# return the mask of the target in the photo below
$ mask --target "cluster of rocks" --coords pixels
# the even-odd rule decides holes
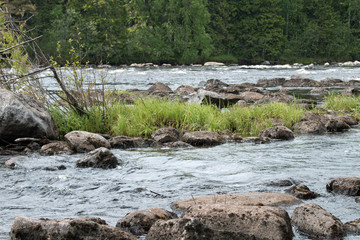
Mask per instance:
[[[306,186],[300,184],[286,191],[292,194],[259,192],[205,196],[197,197],[172,203],[172,208],[176,213],[161,208],[153,208],[129,213],[118,221],[115,227],[107,225],[104,220],[97,218],[80,218],[57,220],[42,219],[38,220],[24,217],[17,217],[12,226],[9,237],[13,240],[30,239],[122,239],[130,240],[141,237],[151,240],[175,240],[179,239],[190,240],[253,239],[257,240],[272,239],[293,239],[294,235],[292,225],[300,232],[312,238],[329,239],[341,239],[348,234],[355,235],[360,235],[360,219],[345,223],[317,204],[311,203],[302,203],[300,199],[310,199],[319,195],[312,192],[310,195],[304,192],[311,192]],[[330,192],[352,196],[360,196],[360,178],[338,178],[328,183],[326,188]],[[285,208],[299,203],[290,217]]]

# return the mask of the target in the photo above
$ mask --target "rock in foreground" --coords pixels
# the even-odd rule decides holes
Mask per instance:
[[[292,223],[301,231],[315,238],[324,238],[331,239],[342,238],[345,234],[343,223],[337,218],[330,213],[325,210],[318,205],[314,204],[303,204],[295,209],[291,218]]]
[[[286,192],[300,199],[313,199],[319,197],[320,195],[310,190],[306,185],[302,184],[298,184],[286,190]]]
[[[176,202],[172,204],[176,209],[185,210],[194,205],[203,206],[220,203],[223,204],[228,204],[234,206],[276,206],[297,203],[301,200],[288,194],[276,193],[254,192],[252,193],[226,194],[213,196],[203,196]]]
[[[64,137],[65,139],[73,149],[77,152],[81,153],[85,152],[89,152],[101,147],[104,147],[110,149],[110,142],[100,135],[95,133],[92,133],[84,131],[73,131],[69,133],[67,133]]]
[[[58,138],[58,129],[51,115],[44,107],[41,103],[29,96],[25,95],[16,94],[4,89],[0,89],[0,145],[4,141],[3,143],[12,142],[18,138],[30,137],[35,138],[41,138],[54,139]]]
[[[225,240],[232,239],[252,239],[256,240],[271,239],[277,239],[281,240],[292,239],[293,235],[289,216],[285,210],[277,207],[261,206],[233,206],[230,204],[217,204],[205,206],[195,206],[190,209],[183,219],[166,221],[159,221],[151,228],[147,239],[193,239]]]
[[[191,132],[185,133],[182,137],[182,141],[194,146],[212,146],[221,144],[225,142],[225,140],[222,136],[215,132],[207,131],[197,131],[195,132]]]
[[[294,133],[288,128],[284,126],[276,126],[274,127],[273,127],[263,130],[259,133],[259,137],[262,138],[267,138],[281,140],[289,140],[294,138]]]
[[[117,159],[114,155],[109,149],[102,147],[97,149],[96,149],[87,154],[81,159],[76,162],[76,166],[85,168],[86,167],[102,168],[105,169],[113,168],[118,167],[119,163]]]
[[[99,218],[79,218],[75,219],[53,220],[43,219],[39,220],[23,217],[16,217],[11,229],[10,236],[10,240],[28,240],[32,239],[43,240],[53,240],[57,239],[66,240],[72,240],[76,239],[83,240],[106,240],[110,239],[123,240],[137,240],[134,236],[124,230],[114,227],[108,226],[105,221]]]

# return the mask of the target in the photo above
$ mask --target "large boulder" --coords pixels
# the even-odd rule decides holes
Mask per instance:
[[[219,134],[215,132],[209,131],[198,131],[194,132],[190,132],[186,133],[182,136],[182,141],[187,143],[193,146],[212,146],[221,144],[225,142],[225,139]]]
[[[84,131],[73,131],[69,133],[67,133],[64,137],[65,139],[73,149],[77,152],[81,153],[85,152],[89,152],[101,147],[109,148],[111,147],[109,141],[102,136],[98,134]]]
[[[305,199],[305,200],[309,199],[313,199],[319,197],[320,195],[310,190],[306,185],[302,184],[298,184],[286,190],[286,192],[300,199]]]
[[[17,138],[29,137],[36,138],[57,139],[59,134],[54,120],[51,115],[40,102],[27,95],[16,94],[4,89],[0,89],[0,144],[3,143],[13,142]]]
[[[110,144],[112,148],[118,148],[123,149],[132,148],[136,148],[149,147],[154,145],[154,140],[137,137],[119,136],[117,136],[110,139]]]
[[[267,138],[281,140],[289,140],[294,138],[294,133],[288,128],[284,126],[277,126],[269,128],[263,130],[259,133],[259,137],[262,138]]]
[[[163,127],[165,128],[161,128],[155,131],[151,136],[154,140],[161,143],[172,142],[178,141],[180,134],[175,128],[171,127]]]
[[[276,206],[294,204],[299,202],[300,200],[297,198],[288,194],[278,193],[253,192],[251,193],[227,194],[211,196],[203,196],[189,199],[176,202],[171,205],[176,209],[182,211],[186,210],[193,206],[205,206],[213,204],[229,204],[233,206]]]
[[[76,162],[76,166],[84,168],[87,167],[101,168],[105,169],[114,168],[118,166],[119,164],[118,160],[110,150],[106,148],[102,147],[92,151],[87,154],[81,159],[80,159]]]
[[[129,213],[124,217],[117,222],[116,227],[122,228],[127,230],[136,235],[141,235],[146,234],[154,223],[159,220],[168,220],[177,218],[177,215],[164,209],[156,208],[153,208],[145,210],[137,211]]]
[[[230,204],[217,204],[205,206],[195,206],[190,209],[182,219],[166,221],[159,221],[151,228],[147,239],[192,239],[196,240],[201,239],[217,240],[240,239],[256,240],[275,239],[283,240],[292,239],[293,235],[290,219],[286,211],[278,207],[260,206],[233,206]]]
[[[42,146],[40,150],[40,154],[43,155],[49,155],[66,154],[70,154],[73,152],[70,146],[67,142],[63,141],[59,141],[57,142],[53,142]]]
[[[360,178],[356,177],[347,177],[345,178],[338,178],[333,180],[329,182],[326,186],[327,191],[345,195],[354,196],[360,196]]]
[[[303,232],[308,235],[315,238],[324,238],[333,239],[342,238],[345,234],[343,223],[337,218],[316,204],[308,203],[310,204],[303,204],[296,208],[293,213],[291,219],[292,223],[296,226],[299,231]]]
[[[70,240],[76,239],[83,240],[106,240],[110,239],[125,240],[136,240],[137,238],[124,230],[114,227],[108,226],[105,221],[99,218],[79,218],[59,220],[55,220],[43,219],[39,220],[23,217],[16,217],[10,232],[10,240],[28,240],[32,239],[43,240],[53,239]]]

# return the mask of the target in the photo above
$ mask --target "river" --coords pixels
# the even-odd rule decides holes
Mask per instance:
[[[212,195],[222,193],[235,193],[259,191],[274,192],[283,192],[287,188],[268,185],[271,181],[290,180],[307,185],[312,190],[322,195],[318,199],[305,201],[319,204],[344,222],[355,220],[360,217],[360,206],[354,202],[354,198],[328,193],[325,187],[330,180],[337,177],[360,177],[360,129],[353,129],[347,132],[338,134],[308,135],[297,136],[294,140],[273,142],[268,144],[240,143],[230,143],[210,148],[170,149],[137,149],[125,150],[113,149],[112,152],[125,163],[120,167],[108,170],[98,169],[77,169],[75,163],[83,154],[53,156],[47,157],[33,153],[20,160],[16,169],[12,170],[5,167],[3,163],[10,156],[0,156],[0,239],[8,239],[8,233],[16,216],[24,216],[36,218],[62,218],[91,216],[103,218],[111,225],[115,225],[117,221],[127,213],[132,211],[154,207],[160,207],[170,210],[171,202],[203,195]],[[345,81],[360,78],[360,68],[329,67],[321,66],[265,66],[201,67],[121,68],[95,71],[106,71],[113,79],[111,85],[119,89],[128,89],[132,88],[147,89],[150,83],[158,81],[166,83],[173,89],[183,84],[198,86],[201,81],[216,78],[228,83],[256,82],[260,78],[284,77],[289,79],[291,75],[299,75],[318,80],[330,77],[339,78]],[[61,165],[67,166],[65,170],[49,171],[49,168],[55,168]],[[309,239],[296,232],[296,239]],[[355,236],[346,236],[346,240],[360,239]],[[294,208],[289,206],[286,210],[291,214]],[[53,85],[49,80],[48,89]]]

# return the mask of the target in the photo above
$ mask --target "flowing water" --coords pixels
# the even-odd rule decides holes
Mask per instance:
[[[171,210],[171,202],[203,195],[212,195],[222,193],[235,193],[259,191],[274,192],[283,192],[287,187],[276,187],[268,184],[273,181],[290,179],[296,182],[305,184],[312,190],[319,193],[321,197],[305,202],[315,202],[345,222],[354,220],[360,217],[360,206],[354,202],[354,197],[342,196],[326,192],[326,184],[332,179],[338,177],[360,177],[360,130],[354,129],[340,134],[310,135],[301,135],[290,141],[278,141],[267,144],[241,143],[230,143],[210,148],[170,149],[165,148],[157,149],[152,148],[123,150],[113,149],[112,151],[124,164],[116,169],[77,169],[75,163],[83,154],[53,156],[47,157],[34,153],[26,156],[17,162],[18,166],[13,170],[7,168],[2,164],[10,156],[0,156],[0,239],[8,239],[8,233],[16,216],[24,216],[36,218],[62,218],[91,216],[103,218],[111,225],[115,225],[117,221],[127,213],[132,211],[154,207],[160,207]],[[146,90],[152,82],[161,81],[167,83],[173,89],[182,84],[196,85],[213,77],[229,83],[256,82],[258,78],[287,77],[296,74],[319,80],[329,77],[339,78],[345,80],[357,79],[360,74],[360,68],[320,67],[305,66],[299,67],[286,66],[266,67],[254,67],[233,67],[207,67],[150,68],[146,69],[124,68],[108,70],[108,74],[116,78],[113,84],[119,89],[137,88]],[[295,239],[309,239],[297,232]],[[53,170],[61,165],[67,166],[65,170]],[[290,216],[295,207],[287,207]],[[346,236],[347,240],[360,238],[355,236]],[[50,81],[47,86],[52,86]]]

